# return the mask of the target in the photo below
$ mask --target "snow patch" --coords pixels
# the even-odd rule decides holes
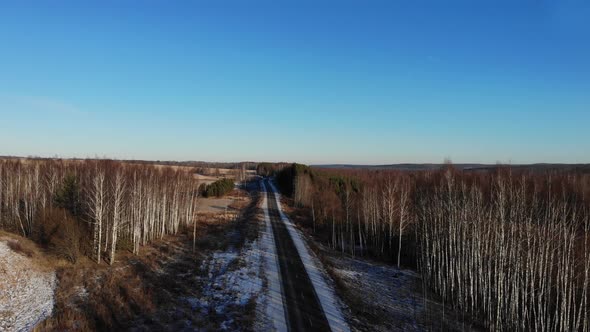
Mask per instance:
[[[263,287],[263,282],[260,272],[260,268],[262,252],[257,241],[245,244],[240,252],[231,248],[227,251],[213,253],[210,258],[204,261],[200,268],[206,275],[207,280],[205,284],[200,298],[189,297],[184,298],[194,311],[199,311],[205,315],[213,312],[224,319],[220,324],[221,330],[235,330],[235,307],[244,307],[257,297]]]
[[[377,323],[366,321],[370,325],[364,328],[377,331],[415,331],[430,330],[430,328],[424,321],[425,310],[423,300],[418,290],[420,283],[420,277],[415,271],[399,269],[393,266],[373,262],[361,259],[335,255],[328,256],[333,272],[337,274],[346,287],[374,310],[383,314],[385,322]]]
[[[348,270],[344,269],[335,269],[335,271],[341,278],[352,279],[358,279],[362,278],[363,273],[361,273],[357,271]]]
[[[0,241],[0,281],[0,331],[30,331],[40,322],[52,314],[54,303],[54,292],[56,284],[55,272],[47,272],[39,271],[28,258],[12,251],[4,241]]]

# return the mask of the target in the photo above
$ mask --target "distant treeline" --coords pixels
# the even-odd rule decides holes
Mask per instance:
[[[256,170],[257,164],[256,162],[217,162],[195,161],[172,161],[150,160],[115,160],[119,162],[142,165],[153,165],[176,166],[194,167],[203,168],[235,169],[244,168],[248,170]],[[103,161],[109,159],[99,158],[94,159],[76,158],[59,158],[39,157],[31,156],[27,157],[5,156],[0,156],[0,160],[20,160],[25,161],[25,160],[48,161],[75,161],[79,162],[88,161]]]
[[[234,181],[230,179],[225,178],[216,181],[208,185],[204,184],[200,186],[200,190],[203,197],[221,197],[231,192],[234,188]]]
[[[445,303],[483,323],[489,330],[534,331],[586,331],[590,329],[589,295],[590,269],[590,176],[577,172],[533,172],[511,167],[499,167],[483,172],[461,171],[448,164],[441,170],[421,171],[404,171],[310,168],[304,165],[294,164],[276,171],[276,179],[282,191],[306,212],[301,222],[332,247],[353,255],[366,255],[408,266],[415,266],[422,273],[425,286],[435,291]]]
[[[581,173],[590,174],[590,164],[554,164],[548,163],[526,164],[515,165],[491,164],[464,164],[453,164],[454,169],[465,171],[493,171],[497,169],[509,167],[513,170],[535,172],[542,172]],[[375,165],[332,164],[312,165],[311,168],[350,170],[386,170],[409,171],[432,171],[444,169],[448,163],[437,164],[429,163],[402,163],[401,164]]]
[[[289,167],[293,164],[287,163],[274,163],[262,162],[257,165],[256,170],[258,175],[265,176],[269,176],[276,175],[278,172],[287,167]]]
[[[247,170],[255,170],[258,164],[254,162],[215,162],[193,161],[160,161],[158,160],[154,161],[132,160],[127,160],[123,162],[138,164],[150,164],[170,166],[179,166],[200,168],[217,169],[239,169],[243,168]]]

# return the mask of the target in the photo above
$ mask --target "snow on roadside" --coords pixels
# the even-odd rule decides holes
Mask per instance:
[[[281,288],[282,287],[278,258],[276,251],[276,246],[269,215],[267,197],[266,193],[267,189],[262,179],[260,185],[263,196],[262,201],[262,207],[264,214],[264,226],[261,236],[261,247],[264,263],[261,267],[266,282],[264,290],[257,299],[257,320],[255,329],[259,331],[278,331],[280,332],[287,331],[287,326]]]
[[[383,319],[382,323],[370,322],[370,330],[381,331],[420,331],[430,329],[423,323],[424,311],[422,299],[417,289],[419,285],[419,275],[413,271],[400,269],[390,266],[344,256],[332,255],[328,257],[333,271],[347,287],[349,292],[353,293],[375,312],[379,314]],[[365,317],[357,317],[363,319]]]
[[[349,327],[342,313],[341,309],[342,305],[335,293],[327,273],[323,268],[321,263],[318,258],[314,256],[312,251],[308,247],[303,236],[295,227],[283,211],[281,205],[280,199],[281,195],[272,182],[269,182],[271,189],[275,193],[275,197],[281,218],[286,225],[290,235],[293,240],[310,278],[332,331],[340,331],[344,332],[349,331]]]
[[[44,272],[35,267],[31,259],[11,250],[4,240],[0,240],[0,293],[0,331],[30,331],[41,321],[51,315],[54,305],[54,292],[56,284],[55,272]]]
[[[208,259],[203,262],[200,268],[205,274],[207,281],[204,285],[201,296],[197,298],[191,297],[185,299],[194,311],[199,311],[205,315],[214,313],[223,319],[219,326],[220,330],[235,330],[239,313],[236,309],[244,308],[255,299],[262,289],[263,283],[260,273],[261,253],[257,240],[245,244],[240,252],[232,248],[221,252],[216,252]]]

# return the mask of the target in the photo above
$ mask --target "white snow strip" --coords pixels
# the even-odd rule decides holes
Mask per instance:
[[[314,287],[332,331],[348,332],[350,330],[342,314],[334,291],[326,281],[327,276],[317,267],[321,264],[317,258],[312,255],[303,238],[303,237],[284,213],[281,206],[279,193],[271,181],[269,182],[272,189],[275,194],[277,204],[282,221],[286,224],[288,231],[294,242],[296,247]]]
[[[265,229],[262,235],[262,241],[261,245],[263,249],[265,259],[268,284],[268,294],[266,306],[266,317],[272,321],[272,330],[281,332],[288,331],[287,326],[285,309],[283,303],[282,288],[278,258],[276,251],[276,246],[269,215],[266,191],[267,189],[262,180],[260,182],[263,194],[264,192],[262,205],[264,213],[265,225]]]
[[[28,258],[11,250],[4,241],[0,241],[0,331],[30,331],[42,320],[51,315],[54,305],[54,291],[56,283],[55,273],[39,271]]]

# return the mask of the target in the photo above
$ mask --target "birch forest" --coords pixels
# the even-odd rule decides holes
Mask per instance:
[[[56,249],[61,256],[75,262],[79,254],[86,254],[98,263],[107,262],[111,264],[115,261],[117,249],[125,248],[138,255],[142,245],[166,235],[176,233],[183,227],[192,224],[196,209],[198,186],[191,173],[167,167],[159,167],[110,161],[81,160],[1,160],[0,165],[0,228],[14,232]]]
[[[400,265],[415,267],[421,272],[425,287],[434,291],[446,306],[465,313],[490,330],[525,331],[589,331],[590,231],[590,176],[573,172],[529,172],[500,168],[484,172],[460,171],[450,166],[438,171],[405,172],[387,171],[310,169],[300,165],[281,171],[278,176],[279,183],[292,179],[287,193],[305,212],[306,226],[333,248],[351,255],[371,256]]]

